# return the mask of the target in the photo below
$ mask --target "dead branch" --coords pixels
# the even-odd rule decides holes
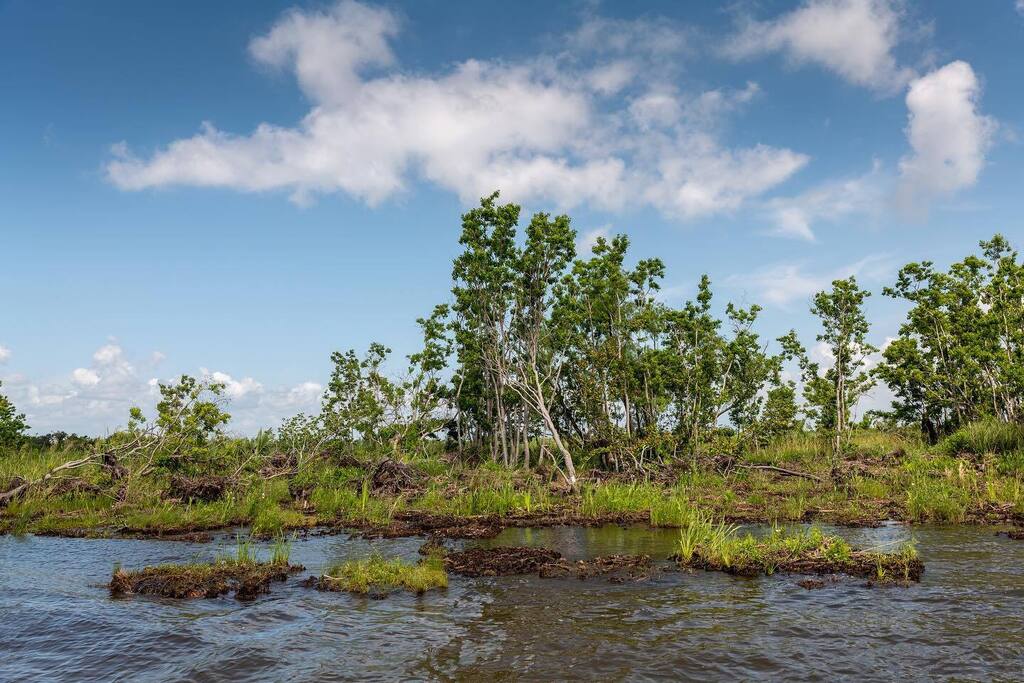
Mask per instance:
[[[802,478],[819,482],[823,481],[820,477],[807,473],[800,472],[769,465],[761,465],[739,464],[735,466],[744,469],[750,469],[770,471],[786,476]]]

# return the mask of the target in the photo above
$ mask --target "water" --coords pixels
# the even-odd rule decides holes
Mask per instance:
[[[273,586],[271,594],[248,604],[229,598],[183,602],[139,597],[112,601],[103,587],[116,560],[128,567],[211,558],[234,545],[233,536],[208,544],[150,541],[0,537],[0,681],[102,680],[161,681],[235,681],[523,679],[632,680],[640,679],[961,680],[1020,680],[1024,672],[1024,545],[983,528],[890,526],[878,529],[836,530],[861,548],[915,537],[927,570],[922,584],[906,588],[869,589],[853,578],[819,590],[803,590],[792,575],[746,579],[711,573],[666,573],[640,584],[522,577],[471,579],[452,577],[449,590],[418,597],[401,593],[382,600],[301,588],[301,576]],[[613,553],[647,553],[658,559],[672,553],[676,532],[606,527],[509,530],[489,544],[550,546],[573,558]],[[366,554],[372,548],[414,559],[420,538],[369,542],[335,536],[297,540],[291,558],[316,574],[327,564]]]

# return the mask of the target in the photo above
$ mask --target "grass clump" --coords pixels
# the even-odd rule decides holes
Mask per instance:
[[[740,536],[738,527],[721,522],[715,523],[707,516],[698,516],[693,523],[681,530],[677,553],[673,558],[682,566],[749,576],[761,574],[771,575],[777,572],[805,574],[838,573],[870,578],[880,581],[919,581],[924,568],[911,544],[894,553],[884,553],[853,549],[843,538],[826,535],[816,526],[788,532],[777,526],[765,537],[757,538],[750,534]]]
[[[260,561],[251,540],[238,538],[233,554],[222,556],[209,563],[169,564],[146,567],[140,570],[127,571],[115,566],[108,588],[112,596],[149,595],[178,599],[213,598],[232,593],[239,599],[253,599],[258,595],[269,591],[271,582],[286,580],[289,575],[301,570],[301,566],[289,564],[290,546],[283,538],[273,545],[270,561]]]
[[[385,595],[394,591],[403,589],[418,594],[434,589],[447,588],[448,579],[441,556],[429,556],[416,563],[409,563],[397,558],[388,560],[376,553],[367,558],[348,561],[330,568],[323,575],[317,585],[321,590],[342,591],[363,594]]]
[[[965,425],[946,438],[941,445],[943,450],[950,455],[956,455],[964,453],[979,455],[990,453],[1000,455],[1024,450],[1024,425],[1000,421],[993,419],[986,419]]]

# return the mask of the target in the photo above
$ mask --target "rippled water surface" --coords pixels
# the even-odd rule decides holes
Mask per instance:
[[[299,579],[273,585],[272,593],[248,604],[231,598],[182,602],[147,598],[110,599],[104,586],[116,561],[127,567],[212,558],[234,544],[234,536],[199,545],[178,542],[0,537],[0,680],[281,681],[376,679],[570,679],[593,680],[652,679],[935,679],[1018,680],[1024,677],[1024,543],[997,536],[988,528],[889,528],[836,531],[863,548],[915,537],[927,570],[922,584],[906,588],[871,589],[860,580],[844,580],[820,590],[804,590],[791,575],[746,579],[711,573],[665,573],[639,584],[522,577],[471,579],[452,577],[448,590],[419,597],[402,594],[379,600],[302,588]],[[607,527],[509,530],[487,544],[550,546],[573,558],[618,553],[646,553],[661,559],[671,554],[677,532]],[[325,565],[366,554],[373,548],[414,559],[421,538],[368,542],[335,535],[294,541],[291,558],[317,575]]]

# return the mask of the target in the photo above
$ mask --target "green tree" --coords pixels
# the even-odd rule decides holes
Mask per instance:
[[[863,310],[864,303],[870,293],[858,287],[855,277],[834,280],[831,291],[822,291],[815,295],[810,312],[819,317],[823,331],[817,335],[817,341],[825,343],[833,364],[822,373],[818,363],[808,361],[804,355],[802,362],[804,373],[804,397],[811,406],[819,427],[830,432],[834,468],[838,466],[838,460],[842,452],[844,438],[848,436],[852,411],[858,401],[875,383],[867,367],[868,356],[878,350],[867,342],[869,324]]]
[[[5,447],[18,446],[29,428],[24,414],[18,413],[13,403],[4,395],[0,393],[0,446]]]

